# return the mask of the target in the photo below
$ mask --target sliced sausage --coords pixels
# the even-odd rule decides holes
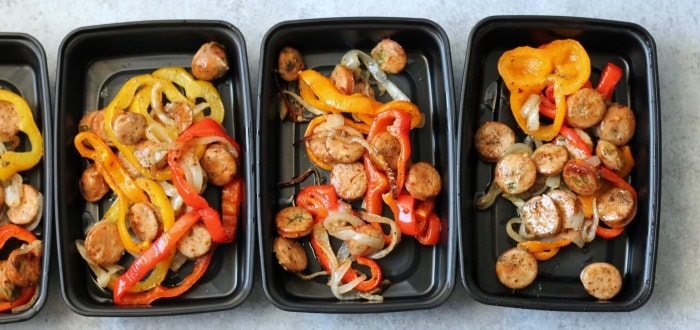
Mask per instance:
[[[475,146],[479,154],[484,161],[491,162],[497,162],[500,157],[504,155],[505,151],[510,147],[515,144],[515,133],[510,127],[502,123],[494,121],[487,121],[481,125],[475,134]]]
[[[580,195],[587,196],[593,195],[600,186],[600,181],[597,170],[591,165],[584,160],[574,159],[567,162],[562,173],[562,177],[569,188],[574,192]]]
[[[521,217],[528,231],[539,237],[550,237],[558,233],[561,226],[561,221],[558,208],[553,199],[548,195],[545,194],[533,197],[524,204],[521,210]]]
[[[614,265],[603,262],[596,262],[588,265],[580,272],[580,279],[586,291],[595,298],[602,300],[607,300],[612,298],[618,294],[622,287],[622,277],[619,271]]]
[[[533,255],[526,251],[518,248],[512,248],[503,252],[498,258],[496,264],[496,273],[500,282],[507,287],[513,289],[521,289],[526,287],[534,281],[538,272],[538,265],[537,261]]]
[[[578,199],[575,193],[569,190],[561,189],[555,189],[546,193],[554,202],[557,207],[561,221],[561,227],[579,229],[582,223],[582,221],[578,221],[576,216],[579,212]],[[579,219],[583,220],[583,216]]]
[[[495,172],[495,182],[503,192],[510,194],[518,194],[526,191],[535,184],[537,175],[536,166],[533,160],[526,153],[511,153],[501,158],[496,165]]]
[[[16,136],[19,131],[19,124],[20,118],[13,104],[9,102],[5,101],[0,101],[0,142],[6,142],[12,140]]]
[[[35,244],[41,242],[37,242],[33,244],[24,244],[21,247],[10,252],[7,261],[4,265],[4,271],[8,279],[17,286],[24,287],[35,285],[38,281],[42,272],[41,271],[41,244]]]
[[[604,165],[609,168],[616,171],[624,167],[624,161],[622,157],[622,153],[618,147],[614,144],[608,141],[600,139],[597,144],[595,151],[596,154]]]
[[[191,63],[193,76],[198,79],[210,81],[222,77],[229,69],[227,56],[224,48],[221,44],[212,41],[202,45],[194,55]]]
[[[293,239],[282,237],[277,237],[274,242],[273,250],[281,267],[287,271],[292,272],[300,272],[307,268],[307,257],[303,248],[299,242]]]
[[[371,56],[379,65],[384,72],[391,74],[395,74],[401,72],[407,64],[407,56],[402,46],[397,42],[388,38],[384,38],[371,50]]]
[[[340,93],[347,95],[353,94],[355,90],[355,81],[353,73],[345,65],[337,64],[334,68],[330,75],[330,79],[338,90]]]
[[[228,146],[218,142],[208,145],[200,161],[203,168],[207,174],[209,182],[216,186],[224,186],[233,180],[237,173],[237,163],[236,158]]]
[[[582,88],[573,94],[567,97],[566,104],[567,105],[566,118],[567,122],[573,127],[585,129],[592,127],[599,123],[602,119],[607,109],[607,105],[603,96],[594,89],[590,88]]]
[[[107,183],[97,169],[96,165],[90,164],[83,172],[79,184],[81,193],[84,199],[88,202],[96,202],[104,197],[110,189]]]
[[[289,238],[296,238],[308,235],[312,231],[314,222],[312,214],[306,208],[295,206],[291,206],[278,211],[275,217],[275,221],[278,234],[281,236]]]
[[[161,220],[158,212],[153,204],[146,202],[140,202],[132,205],[129,209],[127,216],[131,229],[138,238],[142,241],[153,241],[159,233],[161,229]]]
[[[437,169],[427,162],[418,162],[411,165],[407,174],[405,184],[406,190],[416,199],[424,201],[436,197],[440,192],[442,188],[441,183],[441,177]]]
[[[398,165],[398,161],[400,157],[401,153],[401,145],[399,140],[389,132],[383,131],[374,136],[369,142],[371,146],[373,146],[377,152],[384,160],[391,169],[397,169]],[[374,163],[380,167],[383,165]]]
[[[7,262],[5,259],[0,262],[0,301],[13,301],[17,298],[19,291],[14,283],[8,278],[4,269]]]
[[[277,71],[281,78],[286,81],[294,81],[298,79],[298,72],[299,72],[305,69],[304,59],[301,53],[297,49],[290,47],[286,47],[281,50],[278,59],[278,66]]]
[[[596,134],[601,139],[609,141],[618,146],[624,146],[631,140],[635,132],[636,122],[635,116],[632,110],[626,106],[618,104],[612,104],[607,110],[606,114],[596,128]]]
[[[211,235],[204,224],[199,222],[192,226],[188,233],[186,234],[178,241],[177,246],[178,251],[186,257],[190,259],[194,259],[207,253],[210,249],[212,245],[212,240]]]
[[[366,192],[368,184],[367,176],[364,165],[359,162],[348,164],[336,164],[331,171],[330,176],[330,182],[339,197],[347,201],[353,201],[363,198]]]
[[[101,266],[108,266],[117,263],[122,256],[125,250],[124,246],[120,238],[116,223],[107,221],[100,221],[92,226],[87,233],[85,241],[85,247],[88,255],[92,261]]]
[[[42,210],[43,204],[42,194],[30,184],[22,184],[22,194],[20,200],[20,204],[16,206],[11,206],[6,210],[6,215],[11,222],[19,225],[26,225],[31,223],[37,219],[40,215],[40,211]]]
[[[634,197],[630,191],[624,189],[612,188],[601,195],[597,200],[597,204],[596,206],[599,214],[600,220],[610,227],[618,227],[625,226],[628,222],[632,220],[631,216],[635,209],[635,202]]]
[[[536,149],[531,157],[536,164],[538,173],[546,176],[550,176],[558,174],[562,171],[565,164],[569,157],[567,149],[563,146],[551,143],[545,143]]]
[[[133,145],[140,141],[144,136],[147,125],[147,120],[142,114],[131,112],[121,112],[114,117],[112,124],[112,126],[116,140],[125,145]]]

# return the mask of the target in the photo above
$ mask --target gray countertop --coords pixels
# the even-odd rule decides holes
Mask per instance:
[[[2,328],[30,329],[51,327],[80,329],[140,327],[151,329],[192,328],[203,325],[207,328],[364,328],[373,327],[404,328],[553,328],[636,328],[640,326],[658,328],[669,326],[691,328],[700,325],[700,282],[696,277],[700,272],[699,225],[700,204],[692,199],[700,195],[700,185],[696,185],[700,171],[700,147],[696,139],[700,138],[700,7],[692,0],[671,1],[655,4],[642,0],[576,1],[427,1],[411,0],[382,2],[357,0],[345,2],[302,0],[288,2],[239,0],[219,1],[170,1],[156,0],[84,1],[2,0],[0,4],[0,31],[28,33],[38,39],[46,50],[53,94],[57,53],[61,40],[72,30],[82,26],[118,22],[163,19],[212,19],[228,21],[235,25],[245,37],[249,60],[252,92],[255,96],[261,39],[268,29],[280,21],[308,18],[346,16],[379,16],[428,18],[445,29],[450,40],[455,90],[461,89],[467,43],[470,30],[482,18],[493,15],[519,14],[591,17],[631,22],[643,26],[655,38],[658,54],[662,128],[662,177],[658,255],[654,290],[650,300],[636,311],[625,313],[582,313],[538,311],[490,306],[476,302],[467,294],[458,273],[454,293],[443,305],[430,310],[363,315],[351,314],[345,315],[284,312],[272,305],[263,294],[258,264],[252,293],[241,306],[228,311],[177,316],[136,318],[110,318],[84,317],[73,312],[64,305],[59,286],[58,266],[54,255],[51,265],[50,285],[46,304],[35,317],[27,321],[8,325]]]

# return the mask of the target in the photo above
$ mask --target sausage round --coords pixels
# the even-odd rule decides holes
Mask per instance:
[[[426,162],[417,162],[410,167],[406,177],[405,186],[406,190],[416,199],[424,201],[436,197],[440,192],[442,188],[441,183],[441,177],[438,171],[430,164]]]
[[[505,152],[508,148],[515,144],[515,133],[510,127],[502,123],[494,121],[487,121],[481,125],[475,134],[475,146],[479,154],[484,161],[491,162],[496,162]]]
[[[531,157],[535,163],[537,168],[537,172],[546,176],[550,176],[558,174],[562,171],[565,164],[568,159],[568,150],[563,146],[551,143],[545,143],[536,149]]]
[[[116,223],[107,221],[100,221],[92,226],[87,233],[85,241],[85,246],[87,253],[93,262],[101,266],[107,266],[117,263],[122,256],[125,250],[124,246],[120,238]]]
[[[533,160],[525,153],[512,153],[502,157],[497,163],[495,170],[495,182],[503,192],[510,194],[518,194],[526,191],[535,184],[536,178],[536,166]]]
[[[300,272],[307,268],[307,257],[305,252],[300,243],[293,239],[282,237],[278,237],[274,240],[273,250],[281,267],[287,271],[294,272]]]
[[[606,102],[603,96],[595,90],[591,88],[582,88],[567,98],[566,103],[567,107],[566,116],[567,122],[573,127],[584,129],[592,127],[599,123],[602,119],[606,112],[607,108]]]
[[[534,234],[538,237],[550,237],[558,233],[561,226],[561,221],[558,208],[553,199],[548,195],[544,194],[533,197],[524,204],[521,210],[522,219],[528,231]]]
[[[290,47],[286,47],[282,49],[278,58],[278,66],[277,71],[281,78],[286,81],[293,81],[298,79],[298,72],[302,71],[305,67],[304,60],[301,53],[297,49]]]
[[[226,53],[224,48],[221,44],[212,41],[204,44],[200,47],[193,57],[191,65],[192,67],[192,73],[195,78],[208,81],[220,78],[227,72],[229,68]]]
[[[633,112],[629,107],[618,104],[613,104],[608,108],[606,113],[602,120],[598,125],[596,129],[597,136],[601,139],[609,141],[618,146],[625,146],[633,137],[636,125],[636,120]]]
[[[507,287],[513,289],[521,289],[526,287],[534,281],[537,275],[538,269],[538,263],[534,256],[527,251],[514,247],[503,252],[498,258],[496,262],[496,273],[500,282]]]
[[[631,192],[627,190],[618,188],[612,188],[604,193],[598,198],[597,209],[599,214],[600,220],[610,227],[620,227],[625,226],[628,222],[632,220],[631,216],[635,209],[635,204],[636,202]]]
[[[336,164],[331,171],[330,176],[330,181],[339,197],[347,201],[351,201],[363,198],[366,192],[368,183],[367,175],[363,164],[359,162],[348,164]]]
[[[594,167],[583,160],[574,159],[568,161],[565,165],[562,175],[563,178],[568,187],[574,192],[583,196],[592,196],[600,186],[600,182],[597,171]]]
[[[387,73],[394,74],[401,72],[407,64],[407,56],[402,46],[397,42],[389,38],[385,38],[380,41],[371,51],[370,53],[372,57],[379,65],[382,70]]]
[[[306,208],[295,206],[289,206],[278,211],[275,217],[275,221],[278,234],[281,236],[289,238],[296,238],[308,235],[312,231],[314,222],[312,214]]]
[[[79,184],[81,193],[84,199],[88,202],[96,202],[104,197],[110,189],[108,185],[94,164],[90,164],[83,172]]]
[[[595,298],[602,300],[607,300],[612,298],[619,293],[622,287],[622,277],[619,271],[614,265],[603,262],[596,262],[588,265],[580,272],[580,279],[586,291]]]

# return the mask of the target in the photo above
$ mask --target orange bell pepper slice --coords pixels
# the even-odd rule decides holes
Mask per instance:
[[[511,110],[520,128],[527,134],[544,141],[550,141],[557,135],[565,119],[566,111],[565,98],[581,88],[589,80],[591,68],[589,56],[583,47],[577,41],[570,39],[557,40],[538,48],[523,46],[507,51],[498,59],[498,71],[510,93]],[[553,123],[548,125],[541,125],[536,129],[529,129],[527,125],[527,118],[522,112],[523,105],[532,94],[541,94],[549,85],[553,85],[553,92],[556,110]]]
[[[308,69],[299,73],[299,79],[300,83],[307,84],[317,99],[316,101],[313,97],[306,100],[313,104],[320,101],[334,109],[338,112],[365,113],[372,114],[376,113],[376,109],[383,104],[359,93],[348,95],[339,92],[330,79],[319,72],[312,69]]]

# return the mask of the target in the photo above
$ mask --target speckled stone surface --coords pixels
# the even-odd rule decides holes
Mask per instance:
[[[33,318],[25,322],[3,325],[2,329],[30,329],[55,327],[59,329],[108,329],[141,328],[145,329],[248,328],[282,329],[289,328],[434,328],[516,328],[527,329],[558,328],[660,328],[667,327],[692,328],[700,325],[700,250],[697,245],[700,235],[700,204],[695,200],[700,194],[700,149],[697,142],[700,137],[700,7],[691,0],[655,2],[636,0],[528,2],[496,1],[359,1],[344,2],[301,0],[288,2],[264,1],[168,1],[156,0],[84,1],[2,0],[0,4],[0,31],[28,33],[38,39],[45,48],[51,77],[51,89],[54,93],[57,50],[64,35],[81,26],[117,22],[162,19],[215,19],[229,21],[239,28],[245,37],[249,58],[252,91],[255,96],[261,39],[268,29],[280,21],[304,18],[347,16],[427,17],[442,26],[450,38],[455,90],[461,89],[466,50],[470,29],[482,18],[493,15],[514,14],[593,17],[637,23],[647,29],[655,39],[658,52],[662,129],[662,179],[660,213],[660,234],[654,291],[649,301],[636,311],[625,313],[581,313],[538,311],[490,306],[476,302],[467,293],[458,275],[453,295],[442,305],[432,310],[362,315],[340,315],[284,312],[270,304],[263,293],[259,269],[257,265],[254,288],[248,299],[238,308],[228,311],[178,316],[137,318],[108,318],[84,317],[74,313],[64,305],[59,286],[58,266],[53,255],[48,296],[43,309]]]

